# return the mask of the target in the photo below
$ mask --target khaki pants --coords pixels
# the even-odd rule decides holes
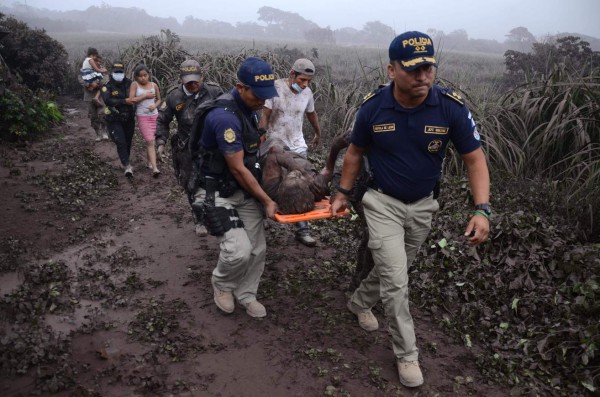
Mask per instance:
[[[266,253],[266,243],[263,222],[263,212],[258,202],[252,197],[246,198],[242,190],[238,190],[230,197],[222,199],[216,191],[215,196],[215,206],[238,210],[239,217],[244,224],[244,228],[232,228],[220,237],[220,252],[217,264],[212,273],[212,282],[213,286],[223,291],[231,291],[240,304],[246,304],[255,300],[260,279],[264,270]],[[203,203],[206,192],[204,189],[199,189],[195,196],[195,203]]]
[[[411,204],[406,204],[392,197],[369,188],[362,201],[369,232],[369,245],[375,265],[367,277],[361,283],[351,298],[352,303],[364,309],[371,309],[380,298],[383,303],[385,314],[389,321],[389,331],[391,335],[394,353],[398,361],[411,361],[418,360],[418,353],[412,317],[409,310],[408,269],[429,232],[433,213],[439,209],[439,203],[430,196]]]

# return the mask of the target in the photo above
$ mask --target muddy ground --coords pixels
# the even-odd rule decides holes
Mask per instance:
[[[0,279],[2,372],[0,380],[1,396],[53,395],[62,396],[362,396],[508,396],[508,388],[483,378],[477,367],[478,346],[468,348],[444,334],[437,319],[428,317],[422,309],[413,307],[425,385],[412,391],[399,384],[386,325],[380,307],[374,310],[382,325],[376,333],[363,332],[345,306],[350,289],[355,230],[350,220],[313,222],[313,229],[320,242],[316,248],[307,248],[294,241],[291,227],[271,222],[267,235],[267,263],[258,297],[268,310],[266,319],[253,319],[240,309],[226,316],[213,303],[210,275],[218,254],[217,240],[210,236],[201,238],[194,235],[190,210],[168,164],[161,164],[162,175],[156,180],[144,165],[144,147],[137,132],[132,152],[135,176],[130,182],[123,176],[112,141],[95,142],[83,103],[74,97],[59,98],[67,119],[39,141],[26,145],[4,144],[0,147],[0,198],[4,209],[0,218]]]

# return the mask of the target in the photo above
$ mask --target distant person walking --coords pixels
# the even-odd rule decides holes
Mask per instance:
[[[358,111],[343,166],[338,190],[331,207],[332,214],[347,207],[354,183],[359,172],[363,155],[367,155],[374,180],[362,199],[369,235],[368,246],[374,259],[374,267],[352,295],[348,303],[348,309],[357,316],[360,327],[367,331],[378,330],[379,324],[371,310],[381,298],[388,321],[400,382],[407,387],[421,386],[424,381],[420,366],[413,321],[409,308],[408,269],[429,232],[433,214],[440,207],[433,193],[439,178],[447,147],[451,141],[466,165],[474,203],[465,233],[471,246],[480,244],[488,239],[490,210],[489,197],[490,182],[486,159],[481,147],[479,134],[471,113],[460,96],[449,90],[433,84],[436,64],[433,42],[429,36],[413,30],[397,36],[390,44],[387,70],[391,83],[368,95]]]
[[[101,64],[101,59],[97,50],[90,46],[87,51],[87,55],[82,64],[78,78],[79,83],[84,87],[83,94],[83,100],[87,103],[88,115],[92,127],[96,134],[96,142],[104,139],[108,139],[105,123],[103,118],[104,110],[104,104],[101,97],[100,92],[101,87],[108,81],[107,70]]]
[[[112,64],[112,70],[109,82],[101,89],[103,99],[107,107],[105,115],[105,120],[108,132],[110,137],[116,145],[119,158],[124,170],[125,177],[133,177],[133,169],[130,163],[130,154],[135,126],[135,109],[136,99],[128,97],[132,81],[125,76],[125,67],[122,61],[118,61]]]
[[[131,84],[128,96],[137,102],[135,111],[137,124],[141,134],[146,143],[148,166],[152,171],[153,177],[159,177],[160,171],[157,167],[155,140],[155,135],[157,123],[158,113],[157,107],[161,100],[160,91],[158,85],[150,80],[150,72],[146,65],[140,64],[134,68],[133,76],[135,81]]]

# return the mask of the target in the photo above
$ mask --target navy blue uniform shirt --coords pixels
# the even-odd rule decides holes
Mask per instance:
[[[202,147],[207,151],[212,151],[217,147],[222,154],[232,154],[244,150],[242,135],[243,128],[240,120],[232,109],[218,107],[209,111],[205,120],[201,140]],[[241,113],[250,120],[254,120],[257,126],[258,120],[257,114],[245,105],[235,88],[230,91]],[[211,175],[217,177],[219,177],[223,175]],[[207,174],[212,174],[207,170]]]
[[[442,163],[450,140],[460,154],[470,153],[480,147],[480,138],[470,111],[458,96],[454,95],[450,91],[435,85],[431,89],[424,103],[413,109],[407,109],[398,104],[393,95],[393,83],[376,91],[374,96],[364,102],[358,111],[350,142],[361,148],[369,149],[367,153],[375,183],[384,193],[408,203],[429,196],[441,174]]]

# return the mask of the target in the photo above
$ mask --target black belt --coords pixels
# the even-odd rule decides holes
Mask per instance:
[[[421,200],[429,196],[431,193],[427,195],[417,199],[413,200],[406,200],[396,196],[388,193],[379,188],[375,181],[372,178],[369,185],[369,187],[379,192],[380,193],[387,195],[396,199],[407,205],[412,204]]]

